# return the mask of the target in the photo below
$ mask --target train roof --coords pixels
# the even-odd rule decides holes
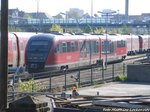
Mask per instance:
[[[8,35],[8,39],[11,40],[16,40],[14,39],[19,38],[20,40],[20,38],[24,40],[28,40],[31,36],[35,35],[37,33],[31,32],[9,32]]]
[[[15,35],[12,33],[8,33],[8,40],[16,39]]]
[[[137,35],[131,34],[129,35],[122,35],[123,38],[129,39],[133,38],[134,39],[138,39],[140,37],[144,38],[142,39],[146,38],[150,38],[150,36],[148,35]]]
[[[36,33],[34,32],[10,32],[13,33],[15,35],[16,35],[20,38],[29,38],[34,35],[36,35]]]
[[[112,41],[117,41],[117,40],[126,40],[126,38],[122,37],[122,35],[119,34],[108,34],[106,35],[106,34],[104,36],[101,36],[101,39],[103,39],[106,40],[106,38],[109,40],[112,40]],[[106,37],[106,36],[108,36]]]
[[[139,38],[138,35],[131,34],[129,35],[122,35],[122,37],[128,39],[135,38]]]
[[[44,37],[45,38],[51,38],[55,40],[55,41],[60,40],[77,40],[82,39],[80,40],[85,39],[97,39],[98,37],[99,36],[89,35],[71,35],[69,34],[59,35],[48,33],[42,33],[44,34],[39,34],[32,36],[32,38],[36,38],[39,39]]]
[[[148,35],[138,35],[139,37],[146,38],[150,38],[150,36]]]
[[[99,35],[93,35],[89,34],[79,35],[63,34],[62,36],[62,34],[56,35],[58,34],[45,33],[41,34],[43,33],[39,34],[37,34],[32,36],[30,40],[37,39],[44,39],[48,38],[46,39],[50,38],[56,41],[62,40],[66,41],[64,40],[88,40],[97,39],[98,41],[99,38],[103,40],[105,40],[106,38],[106,35],[107,37],[108,40],[116,41],[119,40],[124,40],[127,38],[124,38],[120,35],[119,34],[115,35],[108,35],[110,34],[105,35],[107,34]]]

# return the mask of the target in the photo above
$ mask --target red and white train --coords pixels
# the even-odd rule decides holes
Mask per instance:
[[[8,62],[9,72],[14,72],[18,67],[22,67],[25,66],[25,50],[28,39],[31,37],[30,41],[29,41],[26,54],[27,58],[26,60],[27,64],[27,68],[29,72],[35,72],[48,70],[55,69],[59,69],[68,68],[87,65],[92,64],[98,64],[106,61],[123,60],[127,55],[141,53],[149,52],[150,50],[150,36],[148,35],[107,35],[107,42],[106,39],[106,35],[64,35],[44,34],[40,34],[36,35],[36,33],[19,32],[15,32],[13,33],[9,33],[8,36]],[[35,69],[38,68],[38,70]],[[106,48],[107,45],[107,50]]]
[[[150,51],[150,36],[148,35],[122,35],[123,37],[127,39],[127,47],[128,55],[134,55],[140,53],[145,53]]]
[[[116,61],[120,60],[122,61],[126,58],[127,54],[132,54],[149,51],[149,36],[147,35],[139,35],[141,36],[133,35],[87,35],[74,35],[64,34],[60,35],[52,34],[38,34],[31,37],[28,42],[26,50],[26,67],[29,73],[30,72],[40,72],[49,70],[69,68],[88,65],[95,64],[102,64],[106,62]]]
[[[33,35],[37,34],[36,33],[32,33],[20,32],[13,32],[15,33],[10,32],[9,34],[8,32],[8,72],[10,73],[15,72],[18,67],[22,67],[25,66],[25,58],[24,60],[25,54],[25,50],[28,39]]]

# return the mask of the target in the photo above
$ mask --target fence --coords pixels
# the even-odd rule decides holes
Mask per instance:
[[[108,65],[106,70],[103,68],[98,66],[96,67],[91,66],[90,69],[85,70],[81,70],[79,69],[76,71],[70,72],[67,70],[63,70],[59,75],[55,76],[54,72],[50,72],[44,75],[35,74],[31,74],[30,79],[29,81],[22,81],[21,83],[18,76],[13,76],[12,81],[13,79],[13,82],[11,86],[9,85],[8,92],[10,92],[9,97],[12,96],[13,96],[13,100],[16,99],[14,94],[12,95],[10,91],[21,92],[36,92],[41,91],[53,93],[56,93],[69,90],[71,89],[72,85],[76,85],[79,87],[91,86],[92,85],[98,84],[109,81],[115,81],[116,76],[122,74],[126,75],[126,64],[122,63],[118,63],[116,64]],[[11,90],[10,88],[11,87]]]

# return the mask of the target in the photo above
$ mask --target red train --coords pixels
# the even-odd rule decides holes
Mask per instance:
[[[106,39],[106,35],[64,35],[44,34],[40,34],[38,35],[32,36],[28,42],[26,52],[26,67],[29,72],[38,72],[47,70],[58,69],[70,68],[75,67],[88,65],[93,64],[97,64],[105,62],[106,60],[109,61],[121,60],[125,59],[127,52],[126,42],[126,38],[122,38],[122,36],[120,35],[107,35],[107,42]],[[118,38],[115,37],[117,36]]]
[[[130,55],[133,55],[141,53],[145,53],[150,51],[150,36],[148,35],[122,35],[123,37],[127,39],[127,49],[128,53],[126,54]]]
[[[122,61],[126,58],[127,54],[133,54],[146,52],[150,50],[149,43],[150,36],[146,35],[139,35],[141,36],[133,35],[70,35],[64,34],[60,35],[52,34],[39,34],[31,37],[28,42],[26,52],[26,67],[29,73],[30,72],[40,72],[49,70],[69,68],[88,65],[95,64],[104,64],[105,62],[118,61]]]
[[[126,56],[127,54],[129,55],[133,54],[149,52],[150,50],[150,36],[148,35],[107,35],[107,42],[106,39],[106,35],[67,35],[41,34],[35,35],[35,33],[19,32],[15,32],[13,33],[9,33],[8,35],[9,39],[8,44],[8,62],[9,72],[12,72],[16,71],[17,67],[21,67],[25,65],[25,61],[24,57],[25,49],[29,37],[31,37],[31,39],[29,40],[26,54],[27,58],[26,60],[27,64],[27,68],[29,72],[35,72],[56,69],[70,68],[80,66],[84,66],[84,65],[105,63],[105,61],[123,60]]]
[[[37,34],[35,33],[31,33],[19,32],[16,32],[12,33],[8,33],[8,72],[10,73],[15,72],[18,67],[23,67],[25,64],[25,58],[24,60],[25,54],[24,56],[25,52],[25,49],[27,42],[30,36],[31,37],[33,35]]]

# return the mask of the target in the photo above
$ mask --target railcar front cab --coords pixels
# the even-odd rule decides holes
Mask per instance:
[[[27,68],[28,72],[32,73],[33,72],[37,72],[44,71],[46,61],[50,51],[51,51],[51,49],[53,45],[53,37],[52,35],[42,34],[39,34],[32,36],[29,40],[27,44],[26,53],[26,70]]]

